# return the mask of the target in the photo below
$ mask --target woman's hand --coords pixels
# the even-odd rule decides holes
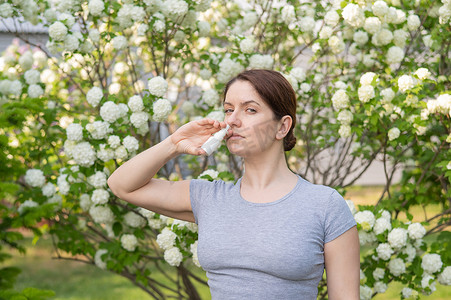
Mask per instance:
[[[170,137],[170,139],[175,146],[178,154],[206,155],[206,153],[201,147],[211,136],[213,134],[226,127],[226,123],[211,119],[202,119],[200,120],[192,121],[182,126],[175,131]],[[231,129],[229,129],[227,136],[231,134]]]

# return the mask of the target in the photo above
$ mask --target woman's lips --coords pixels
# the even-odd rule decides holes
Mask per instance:
[[[235,140],[244,138],[243,136],[236,134],[234,134],[227,139],[229,140]]]

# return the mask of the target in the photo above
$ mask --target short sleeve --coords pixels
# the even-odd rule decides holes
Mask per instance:
[[[213,192],[214,187],[214,183],[204,179],[192,179],[190,182],[190,200],[193,214],[195,218],[195,223],[198,224],[198,219],[202,209],[206,205],[203,205],[206,199],[211,199]]]
[[[335,239],[347,231],[354,226],[356,226],[356,222],[346,202],[342,196],[338,192],[334,190],[329,199],[325,213],[325,237],[324,242],[327,243]]]

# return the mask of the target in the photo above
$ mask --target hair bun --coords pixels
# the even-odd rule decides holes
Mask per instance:
[[[284,151],[290,151],[296,144],[297,139],[296,138],[293,133],[293,130],[290,130],[283,140],[284,144]]]

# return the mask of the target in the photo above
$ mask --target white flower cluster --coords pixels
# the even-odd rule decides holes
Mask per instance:
[[[353,115],[350,110],[346,110],[349,106],[349,97],[344,89],[338,89],[333,95],[331,100],[333,106],[335,110],[340,110],[338,114],[337,119],[341,124],[338,132],[341,138],[347,138],[351,136],[351,128],[350,124],[353,119]]]
[[[97,171],[96,173],[88,177],[88,183],[94,187],[97,188],[103,188],[106,186],[107,182],[107,176],[104,172],[100,171]]]
[[[46,180],[43,171],[42,171],[38,169],[28,169],[26,172],[24,179],[27,184],[33,187],[43,187]]]
[[[95,122],[87,124],[85,128],[90,133],[92,138],[97,140],[104,139],[106,138],[109,133],[112,133],[113,129],[109,127],[111,125],[107,122],[99,121],[95,121]]]
[[[362,8],[361,8],[356,4],[350,3],[343,9],[342,14],[343,19],[344,18],[345,22],[352,26],[353,27],[359,27],[363,26],[365,19],[364,13]]]
[[[419,240],[423,238],[426,233],[426,229],[419,223],[413,223],[409,225],[407,231],[410,238],[414,240]]]
[[[358,89],[358,94],[359,100],[363,103],[365,103],[369,101],[373,98],[375,97],[375,91],[373,86],[372,85],[373,78],[377,75],[376,74],[372,72],[368,72],[361,76],[360,82],[360,86]]]
[[[340,38],[336,36],[329,37],[328,44],[332,51],[332,53],[337,54],[341,53],[345,48],[345,44],[343,40]]]
[[[282,8],[281,13],[279,17],[279,22],[283,22],[287,24],[288,25],[296,21],[296,14],[295,9],[292,5],[288,4]]]
[[[399,276],[404,273],[405,273],[406,269],[406,265],[404,261],[400,258],[394,258],[388,263],[388,267],[391,274],[395,276]]]
[[[433,274],[441,270],[441,269],[443,265],[440,254],[434,254],[436,253],[430,254],[428,253],[423,256],[421,266],[426,274],[432,275]]]
[[[89,167],[93,165],[96,159],[96,153],[93,148],[91,144],[88,142],[82,142],[78,144],[76,144],[71,150],[70,148],[70,153],[65,152],[73,158],[78,165],[85,167]],[[66,143],[65,146],[66,148]]]
[[[429,114],[433,114],[438,113],[446,115],[447,114],[451,114],[451,94],[443,94],[439,96],[434,100],[432,99],[427,101],[427,110]]]
[[[63,41],[65,38],[68,32],[68,31],[67,27],[61,22],[57,21],[50,25],[49,28],[49,35],[53,40],[58,41]]]
[[[70,187],[70,186],[66,179],[67,179],[67,174],[60,174],[57,179],[57,184],[59,193],[60,193],[63,195],[67,195],[69,191]]]
[[[232,60],[232,59],[228,58],[224,58],[219,64],[219,71],[217,74],[217,80],[221,83],[226,83],[228,80],[237,75],[244,70],[244,67],[238,62]]]
[[[144,19],[146,14],[144,8],[140,6],[135,6],[129,3],[131,1],[129,1],[123,5],[118,12],[117,17],[116,19],[119,24],[120,27],[125,29],[126,28],[133,26],[134,24],[143,22]]]
[[[107,101],[101,106],[100,111],[100,115],[102,119],[109,123],[113,123],[122,116],[122,111],[118,105],[111,101]]]
[[[128,251],[131,252],[135,251],[136,248],[138,244],[138,241],[136,237],[132,234],[123,234],[121,237],[120,241],[123,248]]]
[[[97,267],[101,269],[105,270],[107,266],[105,261],[102,258],[102,256],[108,252],[106,249],[100,249],[95,253],[94,260],[94,261]]]
[[[88,103],[94,107],[97,107],[103,97],[103,93],[101,88],[98,87],[94,87],[90,89],[86,95],[86,96]]]
[[[102,160],[103,162],[107,162],[110,160],[115,158],[115,153],[113,149],[107,148],[105,147],[108,145],[104,144],[100,144],[99,147],[99,149],[96,154],[98,159]]]
[[[394,228],[388,235],[387,239],[391,247],[395,250],[399,250],[407,245],[407,230],[403,228]]]
[[[172,110],[172,106],[169,100],[162,98],[157,100],[157,101],[153,103],[153,119],[158,122],[162,122],[166,121],[167,117],[168,117]]]
[[[177,237],[177,236],[169,227],[165,227],[157,237],[156,241],[160,248],[164,249],[162,250],[167,250],[173,247],[174,247],[175,241]]]
[[[95,222],[101,224],[112,224],[114,221],[114,215],[110,208],[108,206],[98,205],[96,206],[91,206],[89,210],[89,213]]]
[[[90,197],[88,194],[82,194],[80,197],[80,206],[83,211],[89,211],[93,203],[91,202]]]
[[[93,191],[91,199],[92,203],[96,204],[106,204],[108,201],[110,195],[109,195],[108,191],[104,190],[105,189],[98,188]]]
[[[445,285],[451,285],[451,266],[446,266],[448,267],[444,268],[443,272],[438,275],[437,278],[440,284]]]
[[[415,83],[414,78],[408,75],[401,75],[398,80],[398,84],[399,90],[403,92],[404,93],[411,89],[415,86]]]
[[[29,97],[32,98],[39,98],[42,94],[43,96],[44,91],[40,85],[36,84],[31,84],[28,88],[27,92]]]
[[[370,300],[372,297],[372,293],[373,295],[372,289],[366,285],[361,285],[360,288],[360,300]]]
[[[133,95],[135,96],[130,97],[127,104],[130,109],[133,113],[141,112],[144,108],[144,106],[142,98],[138,95]]]
[[[89,13],[94,16],[100,16],[103,11],[105,7],[104,2],[101,0],[89,0],[88,6],[89,12]]]
[[[340,89],[336,91],[332,97],[332,102],[334,109],[338,110],[348,108],[350,103],[349,102],[349,97],[344,89]]]
[[[400,130],[396,127],[394,127],[390,129],[387,134],[388,136],[389,141],[392,141],[396,139],[400,136]]]
[[[210,90],[205,91],[202,96],[202,101],[206,103],[209,106],[214,106],[218,103],[220,98],[219,95],[216,90],[212,89],[208,89]]]
[[[249,60],[249,66],[250,68],[263,69],[271,69],[273,65],[274,61],[272,57],[269,55],[268,55],[255,54],[251,56]]]
[[[168,86],[168,84],[165,79],[159,76],[158,76],[151,78],[148,82],[148,86],[149,92],[153,95],[157,97],[163,97],[165,94],[167,90]]]
[[[295,78],[297,82],[303,82],[306,78],[306,73],[304,69],[300,67],[295,67],[290,71],[290,75]]]
[[[166,262],[168,262],[169,265],[174,266],[179,266],[183,259],[183,256],[179,248],[175,247],[169,249],[164,252],[164,258]]]
[[[127,150],[127,151],[132,152],[137,151],[139,148],[139,143],[137,139],[135,137],[131,136],[126,136],[123,140],[123,142],[122,142],[124,146]]]
[[[140,228],[145,226],[146,224],[146,220],[138,214],[132,211],[128,211],[124,216],[124,221],[126,225],[131,227],[134,228]]]
[[[161,248],[165,250],[164,255],[164,259],[172,266],[179,266],[182,260],[183,260],[183,256],[179,248],[175,246],[175,241],[177,237],[175,233],[168,227],[165,227],[157,237],[156,241]]]
[[[4,18],[8,18],[12,16],[14,12],[14,10],[11,4],[8,3],[4,3],[0,5],[0,16]]]
[[[439,14],[439,22],[440,24],[444,24],[451,23],[451,0],[441,0],[441,1],[443,4],[444,5],[440,7],[438,12]]]
[[[25,200],[18,208],[19,215],[20,214],[22,214],[25,210],[29,208],[38,207],[39,205],[38,203],[32,200]]]
[[[149,114],[143,111],[139,111],[141,112],[133,112],[130,117],[130,121],[134,127],[139,128],[147,127],[147,122],[149,119]]]
[[[404,58],[404,50],[397,46],[391,46],[387,52],[386,58],[386,62],[389,64],[393,64],[400,63]]]
[[[377,219],[376,218],[375,224],[373,228],[373,230],[376,235],[381,234],[387,231],[389,232],[392,228],[391,224],[390,217],[387,218],[383,216]]]
[[[181,108],[183,112],[186,116],[190,116],[194,115],[195,111],[195,106],[193,102],[189,101],[184,101]]]
[[[49,182],[42,187],[42,192],[44,196],[48,197],[52,197],[56,192],[56,188],[54,184],[50,182]]]
[[[193,262],[197,267],[201,267],[201,266],[198,259],[198,241],[196,241],[190,246],[190,250],[192,254],[192,258]]]
[[[253,52],[255,47],[255,43],[253,39],[251,38],[244,38],[240,43],[240,49],[242,53],[246,53],[248,54]]]
[[[340,19],[340,17],[338,13],[334,10],[331,10],[327,12],[324,18],[325,24],[333,27],[337,25]]]
[[[205,37],[209,36],[211,28],[210,23],[209,23],[205,21],[199,21],[197,25],[199,36],[200,37]]]
[[[393,99],[395,96],[395,92],[390,88],[386,88],[381,91],[380,94],[383,97],[382,102],[385,104],[390,103]]]
[[[421,80],[425,80],[430,78],[431,76],[431,75],[430,71],[426,68],[419,68],[415,73],[416,76]]]
[[[357,223],[361,225],[361,226],[364,231],[368,231],[372,229],[374,225],[375,221],[375,217],[373,213],[370,211],[366,210],[364,211],[360,211],[355,214],[354,217]]]
[[[204,179],[206,178],[202,178],[207,175],[211,177],[213,180],[220,179],[218,178],[219,172],[217,171],[212,169],[208,169],[204,171],[198,176],[198,179]]]
[[[180,22],[184,15],[185,16],[188,12],[188,5],[185,1],[181,0],[166,0],[168,1],[164,1],[162,5],[161,10],[164,16],[176,22]]]
[[[112,42],[114,49],[118,50],[122,50],[126,48],[128,43],[126,38],[123,36],[117,36],[112,39]]]
[[[76,123],[71,123],[66,129],[66,131],[67,139],[71,141],[81,141],[83,138],[83,128],[80,124]]]
[[[30,69],[32,70],[27,70],[24,74],[24,76],[26,83],[30,85],[39,83],[41,81],[40,79],[40,75],[39,71],[38,71],[34,69]]]

